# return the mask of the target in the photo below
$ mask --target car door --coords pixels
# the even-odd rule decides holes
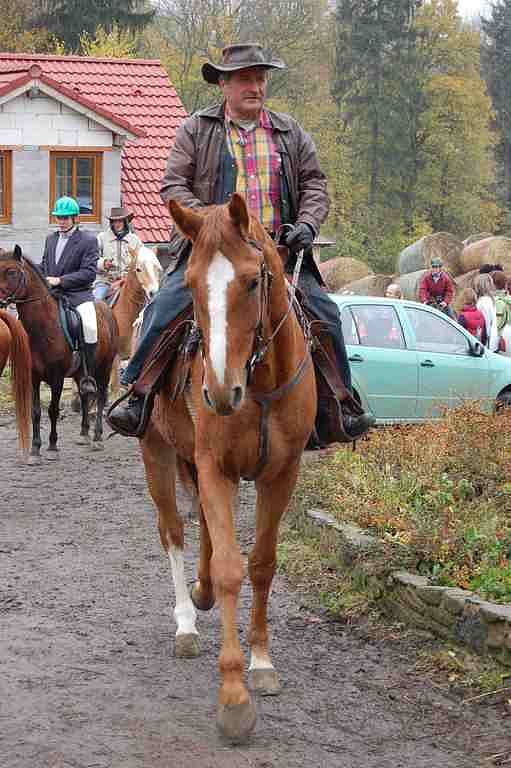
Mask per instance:
[[[446,407],[457,407],[464,399],[481,399],[488,396],[489,386],[489,366],[487,354],[478,357],[471,354],[470,338],[455,323],[424,307],[414,307],[406,306],[405,311],[410,323],[414,339],[413,344],[417,352],[419,367],[419,386],[417,412],[421,418],[433,418],[441,416]]]
[[[348,356],[355,388],[364,394],[369,407],[377,419],[389,421],[404,421],[413,420],[416,415],[418,384],[417,357],[416,352],[407,349],[401,324],[395,308],[390,303],[381,305],[373,304],[352,304],[344,307],[341,314]]]

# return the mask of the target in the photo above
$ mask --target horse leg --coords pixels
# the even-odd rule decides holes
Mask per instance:
[[[90,400],[90,395],[81,393],[80,391],[79,382],[77,382],[80,394],[81,412],[81,424],[80,435],[75,441],[77,445],[90,445],[90,438],[89,434],[90,424],[89,406]]]
[[[57,432],[57,424],[59,413],[59,407],[63,386],[64,380],[61,379],[51,385],[51,401],[48,409],[48,413],[50,420],[50,430],[48,450],[49,454],[48,458],[57,458],[58,449],[57,444],[58,437]]]
[[[175,641],[175,652],[177,657],[188,658],[198,656],[200,652],[199,637],[196,627],[196,612],[188,591],[186,583],[183,552],[184,544],[184,526],[177,509],[176,498],[176,457],[174,448],[164,441],[154,427],[150,424],[144,437],[140,442],[148,487],[152,498],[158,510],[158,525],[161,543],[169,559],[174,586],[176,603],[174,610],[174,616],[177,626]]]
[[[32,439],[31,456],[39,458],[42,441],[41,442],[40,426],[41,416],[40,393],[40,380],[34,378],[32,392],[32,422],[33,428]]]
[[[212,552],[212,546],[208,528],[204,513],[201,505],[199,503],[200,531],[200,553],[198,571],[198,578],[192,588],[191,594],[191,598],[196,608],[203,611],[208,611],[215,605],[215,595],[211,578],[210,567]]]
[[[245,569],[234,528],[234,498],[236,487],[233,482],[221,474],[212,459],[205,457],[198,460],[199,491],[212,546],[212,554],[210,564],[214,592],[220,604],[223,633],[219,665],[222,680],[220,689],[217,725],[221,733],[233,743],[244,742],[256,724],[256,711],[243,680],[244,660],[237,629],[237,608],[240,589]]]
[[[96,411],[94,433],[93,442],[92,446],[94,450],[102,450],[104,446],[103,443],[103,416],[108,397],[109,376],[110,370],[107,371],[103,368],[97,370],[96,375],[97,396],[96,397]]]
[[[249,671],[249,685],[251,689],[265,695],[274,695],[280,692],[279,679],[270,658],[268,644],[267,603],[276,566],[276,553],[278,529],[281,518],[287,507],[296,483],[299,467],[298,460],[268,484],[257,483],[256,532],[255,544],[249,556],[249,576],[252,584],[253,598],[249,636],[251,651]]]

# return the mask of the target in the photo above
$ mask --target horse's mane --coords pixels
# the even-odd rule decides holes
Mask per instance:
[[[49,293],[49,288],[40,266],[31,260],[29,257],[23,256],[20,264],[27,266],[36,278]],[[0,249],[0,261],[9,261],[16,260],[12,251],[7,251]]]

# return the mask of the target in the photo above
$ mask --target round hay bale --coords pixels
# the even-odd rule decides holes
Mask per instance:
[[[428,235],[408,246],[401,252],[398,258],[398,274],[403,275],[429,268],[432,258],[437,257],[441,258],[445,267],[451,274],[456,275],[461,273],[460,257],[463,249],[463,243],[453,235],[445,232]]]
[[[484,264],[489,263],[494,264],[499,263],[502,265],[505,272],[511,272],[511,238],[496,236],[492,236],[471,244],[465,247],[461,255],[461,261],[462,273],[466,273],[472,270],[476,270]]]
[[[462,241],[464,247],[465,247],[479,241],[494,236],[489,232],[484,232],[472,235]]]
[[[345,257],[339,257],[320,263],[319,270],[325,282],[328,289],[333,292],[338,292],[347,284],[373,273],[367,265],[363,262],[356,259]]]
[[[403,293],[403,298],[410,300],[419,300],[419,288],[422,277],[426,274],[428,270],[423,269],[415,272],[405,274],[398,277],[396,281],[400,286]]]
[[[387,287],[393,280],[392,276],[380,274],[372,274],[347,284],[337,293],[344,294],[350,294],[364,296],[384,296]]]

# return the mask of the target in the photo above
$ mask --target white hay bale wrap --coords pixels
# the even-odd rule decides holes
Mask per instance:
[[[426,236],[406,247],[400,254],[398,260],[397,270],[400,275],[416,272],[430,268],[431,258],[442,258],[445,269],[455,276],[461,273],[460,257],[463,249],[463,243],[451,233],[440,232]]]

